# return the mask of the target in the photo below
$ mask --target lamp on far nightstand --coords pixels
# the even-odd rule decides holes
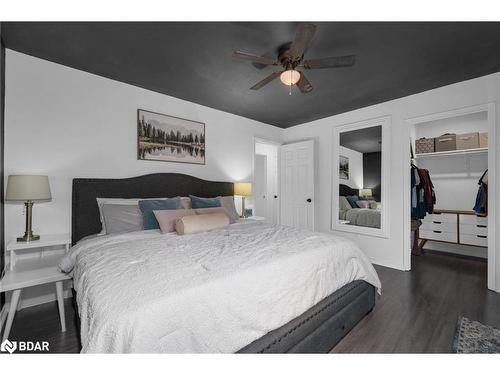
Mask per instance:
[[[242,197],[242,205],[241,218],[245,217],[245,197],[247,196],[251,196],[252,192],[252,184],[248,182],[238,182],[234,183],[234,195],[237,195]]]
[[[17,241],[22,242],[27,242],[41,239],[39,235],[34,235],[32,231],[32,213],[33,203],[43,201],[51,200],[51,195],[48,176],[32,175],[10,175],[8,178],[7,189],[5,199],[7,201],[24,201],[26,212],[26,227],[24,236],[17,238]]]
[[[359,189],[359,195],[365,197],[372,197],[372,189],[370,188],[365,188],[363,189]]]

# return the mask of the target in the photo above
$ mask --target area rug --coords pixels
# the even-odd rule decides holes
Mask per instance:
[[[459,317],[456,326],[455,335],[453,345],[453,351],[456,353],[500,353],[500,330],[491,326],[485,325],[479,322],[470,320],[465,317]]]

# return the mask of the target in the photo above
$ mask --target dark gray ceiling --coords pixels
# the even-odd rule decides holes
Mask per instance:
[[[307,71],[307,76],[314,87],[311,93],[303,95],[294,88],[293,95],[289,97],[287,88],[277,79],[258,91],[248,90],[252,85],[273,71],[273,67],[258,68],[250,63],[232,60],[231,53],[236,49],[274,57],[277,47],[292,40],[297,23],[115,23],[34,23],[2,22],[2,35],[8,48],[85,71],[285,128],[291,126],[495,72],[500,70],[500,23],[317,23],[317,32],[304,56],[311,58],[350,54],[358,55],[355,67],[349,68]]]
[[[361,153],[380,152],[381,148],[382,126],[376,126],[372,127],[366,128],[340,133],[340,145],[347,148],[357,151]]]

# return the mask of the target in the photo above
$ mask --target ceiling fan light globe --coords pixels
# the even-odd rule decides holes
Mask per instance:
[[[300,72],[296,70],[291,69],[285,71],[281,73],[280,78],[281,82],[285,85],[290,86],[294,85],[299,81],[301,76]]]

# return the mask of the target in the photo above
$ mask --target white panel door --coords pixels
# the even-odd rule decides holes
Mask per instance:
[[[280,147],[280,189],[281,193],[280,206],[280,224],[305,229],[314,230],[314,141],[311,140],[284,145]]]
[[[254,212],[254,216],[261,216],[266,218],[268,217],[267,208],[267,159],[266,155],[255,154],[254,171],[254,187],[253,198],[255,203]]]

